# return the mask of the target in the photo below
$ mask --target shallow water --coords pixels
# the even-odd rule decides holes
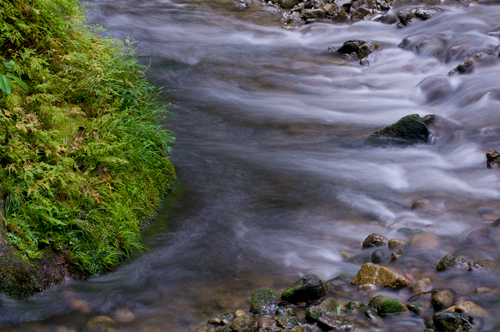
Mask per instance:
[[[403,247],[404,254],[420,261],[398,264],[414,279],[430,275],[435,289],[451,287],[459,294],[458,300],[474,300],[487,309],[491,317],[480,322],[485,332],[500,324],[499,293],[476,294],[476,286],[500,287],[500,279],[491,273],[435,273],[435,265],[446,253],[461,254],[470,259],[500,259],[500,231],[489,225],[500,216],[500,169],[486,169],[485,151],[500,147],[500,89],[498,52],[499,38],[492,31],[499,30],[500,7],[480,4],[441,3],[445,12],[426,21],[419,21],[404,29],[374,21],[361,21],[349,24],[318,23],[283,30],[278,17],[257,3],[242,11],[231,1],[121,1],[93,1],[91,20],[104,26],[113,36],[122,39],[133,35],[142,63],[150,65],[149,75],[165,90],[176,116],[169,123],[178,138],[173,157],[180,183],[162,209],[158,221],[145,232],[144,242],[151,249],[108,275],[85,282],[70,281],[24,301],[1,298],[0,321],[5,331],[80,331],[95,316],[106,315],[118,321],[113,328],[118,331],[195,331],[217,314],[248,307],[251,291],[262,286],[283,289],[304,274],[313,273],[326,281],[342,275],[352,278],[369,256],[359,245],[373,231],[391,238],[411,239],[401,228],[410,228],[438,235],[422,244],[415,242]],[[433,129],[432,144],[401,145],[367,138],[374,131],[411,113],[439,115],[442,119]],[[449,76],[448,94],[429,102],[418,84],[428,76],[445,75],[469,55],[491,48],[493,60],[476,67],[471,74]],[[337,57],[327,49],[354,38],[378,43],[382,48],[372,55],[371,66],[362,66],[356,60]],[[337,277],[329,294],[340,300],[356,299],[367,300],[369,295]],[[386,330],[415,331],[424,329],[423,319],[414,315],[386,321]],[[411,40],[429,40],[416,50],[396,47],[409,35]],[[472,231],[486,227],[485,235],[476,242],[466,238]],[[411,211],[410,206],[419,199],[428,199],[428,205]],[[385,291],[389,296],[405,300],[410,293]]]

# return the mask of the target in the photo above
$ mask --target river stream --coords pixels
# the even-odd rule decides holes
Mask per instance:
[[[22,302],[2,296],[0,304],[1,331],[96,331],[87,322],[99,315],[114,319],[113,331],[193,331],[208,328],[206,321],[217,314],[241,309],[248,310],[252,290],[268,286],[280,291],[305,274],[313,273],[332,283],[331,295],[344,302],[352,299],[367,301],[369,296],[343,280],[351,280],[373,250],[361,251],[361,243],[371,232],[409,241],[415,232],[431,234],[402,248],[405,255],[421,261],[402,267],[415,279],[429,275],[435,289],[451,288],[458,293],[457,301],[472,300],[484,307],[490,316],[481,321],[481,330],[490,331],[500,324],[500,278],[489,272],[436,273],[435,266],[445,254],[463,255],[472,261],[479,259],[500,260],[500,231],[491,225],[500,215],[500,169],[486,169],[486,151],[500,148],[500,66],[496,58],[475,68],[471,74],[445,76],[472,52],[488,50],[498,56],[500,6],[476,3],[439,3],[444,12],[404,28],[371,20],[345,23],[323,22],[282,29],[279,16],[257,1],[245,9],[234,1],[109,0],[92,2],[90,20],[104,26],[112,36],[123,40],[132,35],[141,63],[150,66],[149,74],[165,92],[175,116],[168,121],[178,140],[172,157],[180,179],[177,186],[165,203],[156,222],[145,231],[144,241],[150,251],[135,254],[132,260],[108,275],[85,281],[68,281]],[[440,115],[430,144],[401,145],[368,138],[373,132],[412,113]],[[327,50],[354,38],[378,43],[381,49],[372,54],[370,66],[361,66],[358,60],[341,57]],[[423,331],[425,320],[415,315],[389,320],[377,330]],[[424,93],[418,83],[433,75],[442,75],[450,83],[436,101]],[[407,36],[430,40],[417,50],[397,47]],[[385,294],[406,302],[409,292],[381,290]],[[476,287],[490,287],[494,291],[477,294]],[[409,210],[413,203],[424,198],[421,208]],[[391,11],[419,6],[409,3]],[[468,234],[481,229],[479,239]]]

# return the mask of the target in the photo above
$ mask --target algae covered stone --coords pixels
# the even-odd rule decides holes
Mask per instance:
[[[305,314],[306,318],[307,321],[312,323],[318,321],[318,318],[330,312],[335,312],[336,309],[339,304],[338,303],[335,298],[328,298],[328,299],[324,301],[320,304],[316,306],[312,306],[307,309]]]
[[[291,286],[284,290],[281,297],[282,300],[287,302],[296,304],[302,302],[308,302],[320,299],[322,297],[325,295],[328,289],[328,285],[315,275],[310,274],[301,278]]]
[[[360,270],[357,274],[355,279],[350,283],[359,285],[368,283],[377,285],[381,285],[385,287],[390,287],[396,289],[404,288],[411,285],[411,281],[406,277],[386,267],[381,266],[371,263],[367,263],[362,266]]]
[[[448,254],[446,254],[437,265],[436,268],[437,271],[443,271],[453,269],[464,270],[468,270],[470,267],[470,262],[468,262],[465,258],[461,257],[456,257],[452,255]]]
[[[253,291],[251,297],[250,312],[257,315],[270,314],[275,312],[278,307],[278,303],[280,302],[280,297],[278,293],[274,290],[270,288],[261,288]]]
[[[383,300],[382,300],[379,305],[379,313],[383,315],[398,315],[402,312],[408,310],[403,304],[396,300],[388,298],[387,298]]]
[[[238,332],[250,332],[253,330],[252,321],[249,315],[248,314],[241,310],[237,310],[234,314],[234,319],[231,325],[232,330]]]
[[[445,332],[468,331],[472,330],[474,322],[473,318],[464,314],[457,313],[453,312],[447,312],[445,311],[434,314],[433,319],[434,324],[438,331]]]
[[[417,114],[412,114],[404,117],[399,120],[395,123],[391,125],[374,132],[371,136],[374,137],[383,137],[396,138],[405,140],[410,141],[418,141],[427,142],[430,133],[427,127],[427,125],[432,117],[431,116],[421,117]]]

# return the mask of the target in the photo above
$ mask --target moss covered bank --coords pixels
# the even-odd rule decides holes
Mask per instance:
[[[139,235],[143,221],[153,216],[163,196],[175,179],[174,169],[168,157],[169,145],[175,139],[160,124],[167,113],[159,102],[157,89],[145,79],[142,71],[127,48],[120,42],[91,32],[85,25],[84,11],[76,0],[0,0],[0,88],[0,199],[2,219],[0,226],[0,291],[17,296],[24,296],[40,290],[70,275],[83,277],[107,272],[117,266],[133,248],[142,247]]]

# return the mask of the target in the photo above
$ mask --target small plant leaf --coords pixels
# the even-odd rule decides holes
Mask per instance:
[[[340,303],[337,307],[337,315],[340,316],[341,312],[342,306]]]
[[[12,61],[7,62],[3,61],[4,66],[8,69],[10,70],[14,64],[16,62]]]
[[[1,75],[0,73],[0,89],[7,95],[9,95],[11,92],[11,88],[10,83],[8,79],[5,75]]]
[[[16,76],[8,73],[8,74],[4,75],[6,76],[13,79],[15,81],[27,92],[29,91],[29,89],[27,85],[20,79]]]

